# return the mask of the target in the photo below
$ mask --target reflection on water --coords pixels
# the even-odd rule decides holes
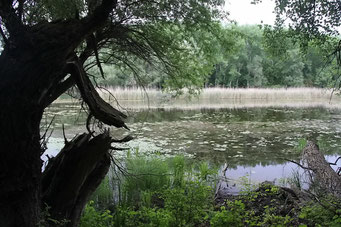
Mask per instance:
[[[133,111],[129,111],[129,117],[127,125],[131,128],[130,132],[119,129],[112,129],[113,135],[119,137],[129,133],[137,139],[125,145],[141,152],[164,154],[184,153],[196,160],[206,160],[215,165],[228,164],[229,168],[227,175],[234,178],[247,175],[253,181],[274,180],[290,176],[295,165],[287,162],[288,159],[299,159],[299,151],[297,147],[301,138],[316,139],[319,143],[321,150],[332,159],[334,155],[340,155],[341,135],[341,109],[335,106],[328,108],[319,105],[312,107],[304,107],[296,108],[287,106],[283,107],[249,108],[226,108],[214,109],[210,108],[202,109],[169,109],[165,108]],[[85,115],[81,113],[77,104],[53,104],[45,113],[48,120],[55,116],[54,124],[55,129],[48,146],[48,152],[53,153],[57,152],[63,144],[61,124],[65,123],[66,135],[70,137],[77,133],[86,131],[84,126]]]
[[[231,168],[226,170],[226,174],[227,178],[231,178],[229,181],[231,185],[236,184],[236,187],[229,187],[230,191],[236,190],[234,191],[239,193],[240,189],[241,179],[243,178],[247,180],[247,183],[253,184],[256,183],[260,183],[266,181],[272,182],[278,185],[288,186],[289,182],[288,183],[288,178],[292,177],[296,173],[300,174],[300,180],[302,180],[302,187],[307,188],[311,179],[306,179],[307,176],[304,175],[304,170],[293,163],[288,162],[283,164],[276,164],[264,166],[260,165],[252,166],[239,166],[235,168]],[[328,155],[326,158],[328,162],[332,162],[334,163],[338,156],[332,155]],[[338,167],[332,166],[335,171]]]

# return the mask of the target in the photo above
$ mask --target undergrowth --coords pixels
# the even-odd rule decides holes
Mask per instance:
[[[109,175],[102,183],[86,206],[81,219],[80,227],[91,227],[142,226],[213,226],[217,227],[230,226],[341,226],[341,208],[339,203],[334,199],[329,198],[326,202],[313,202],[303,205],[299,205],[284,191],[279,187],[273,185],[263,184],[257,188],[245,183],[244,191],[241,195],[231,198],[224,203],[218,205],[214,203],[215,182],[217,182],[217,169],[204,162],[194,165],[187,162],[184,157],[179,156],[165,160],[159,156],[147,157],[129,154],[125,162],[125,168],[129,174],[118,173]]]

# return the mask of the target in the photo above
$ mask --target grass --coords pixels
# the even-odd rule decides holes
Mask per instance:
[[[131,154],[129,151],[124,165],[127,173],[118,172],[112,179],[112,183],[105,179],[93,195],[83,214],[80,227],[105,226],[195,226],[201,223],[213,208],[213,187],[209,186],[215,180],[216,170],[211,168],[207,163],[201,163],[198,165],[192,165],[188,163],[183,156],[178,156],[165,160],[157,155],[149,157],[138,154]],[[114,194],[119,194],[120,201],[116,202],[111,197],[111,204],[106,201]],[[108,189],[117,182],[120,186],[120,191],[114,188]]]

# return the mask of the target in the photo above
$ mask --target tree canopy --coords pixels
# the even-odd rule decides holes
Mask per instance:
[[[105,24],[81,41],[75,50],[86,70],[97,65],[101,74],[103,74],[102,63],[118,66],[122,70],[128,70],[139,80],[141,69],[136,63],[147,64],[168,76],[167,83],[172,89],[186,86],[197,85],[203,81],[203,75],[207,75],[211,71],[215,61],[215,51],[228,52],[232,45],[232,39],[221,33],[219,20],[226,16],[222,10],[224,1],[218,0],[211,1],[162,1],[158,2],[152,1],[118,1],[106,20]],[[37,27],[47,22],[52,24],[73,21],[85,22],[88,17],[95,9],[99,3],[95,1],[41,1],[14,1],[13,6],[15,12],[21,19],[21,24],[26,27]],[[6,18],[2,18],[3,39],[6,43],[11,33],[6,27]]]
[[[200,73],[201,76],[196,79],[196,85],[200,87],[212,87],[216,86],[223,87],[303,87],[301,86],[329,87],[333,85],[333,78],[336,72],[335,69],[337,65],[335,61],[326,64],[328,61],[327,55],[333,51],[334,46],[330,46],[328,50],[326,43],[322,46],[313,41],[309,42],[304,53],[295,37],[290,36],[290,32],[287,28],[279,31],[272,27],[266,26],[252,25],[237,26],[239,25],[227,25],[218,29],[219,33],[227,37],[223,39],[227,44],[228,50],[220,48],[221,44],[217,44],[213,38],[208,51],[212,51],[212,64],[207,66],[212,70]],[[98,83],[102,86],[125,87],[133,87],[139,85],[132,73],[128,70],[121,70],[117,65],[107,64],[104,67],[104,71],[108,72],[105,79],[99,78],[100,72],[97,70],[91,70],[91,74],[97,75]],[[146,86],[150,87],[165,88],[169,87],[168,82],[172,82],[165,74],[159,71],[154,67],[143,62],[134,62],[140,68],[139,77],[144,81]],[[201,36],[204,36],[204,32],[200,31]],[[329,43],[332,43],[332,36]]]
[[[280,35],[283,35],[283,26],[288,25],[289,29],[286,36],[289,36],[295,39],[300,45],[302,50],[306,51],[307,47],[312,43],[320,47],[322,51],[324,51],[327,63],[335,63],[339,68],[341,65],[341,43],[340,39],[341,19],[341,1],[309,0],[275,0],[276,6],[275,11],[277,15],[276,19],[275,28],[276,33],[273,37],[279,38]],[[340,76],[339,72],[336,72],[337,75],[332,76],[335,82],[335,86],[339,88],[339,80]]]
[[[81,212],[87,200],[108,171],[111,158],[110,152],[115,149],[114,143],[126,141],[132,138],[112,138],[107,128],[101,128],[96,132],[92,131],[78,136],[71,141],[65,140],[65,146],[57,156],[50,160],[43,173],[41,171],[42,164],[41,157],[45,150],[45,134],[41,135],[41,121],[44,109],[71,87],[76,87],[88,107],[89,115],[87,125],[94,118],[110,126],[129,128],[124,121],[126,116],[101,98],[96,90],[90,69],[97,68],[100,76],[105,77],[102,64],[115,64],[118,70],[127,70],[139,80],[141,72],[147,72],[141,65],[162,71],[168,86],[175,88],[190,87],[203,82],[203,75],[207,75],[213,68],[217,50],[230,50],[233,43],[227,34],[221,33],[218,21],[226,15],[222,9],[224,1],[216,0],[181,1],[177,0],[155,1],[86,0],[55,1],[47,0],[0,0],[0,33],[3,46],[0,57],[0,102],[2,106],[0,113],[0,208],[0,226],[37,226],[43,220],[49,220],[45,225],[52,225],[66,219],[68,226],[77,226]],[[42,217],[46,208],[50,218]]]
[[[310,0],[275,0],[276,6],[277,22],[287,22],[290,28],[292,28],[309,37],[315,37],[325,35],[338,35],[341,24],[341,1]]]

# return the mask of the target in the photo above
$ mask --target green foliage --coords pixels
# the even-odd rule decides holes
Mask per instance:
[[[293,170],[291,176],[288,180],[288,181],[291,186],[292,187],[297,188],[299,190],[303,189],[303,183],[302,176],[298,170]]]
[[[296,145],[295,148],[295,152],[300,153],[301,153],[306,146],[307,144],[307,140],[303,138],[300,138],[298,141],[297,147]]]
[[[249,176],[247,173],[246,175],[239,178],[241,187],[241,189],[240,193],[243,195],[248,195],[253,192],[256,188],[257,186],[253,184],[250,183]]]
[[[30,14],[34,12],[28,12],[30,15],[30,19],[33,19],[38,20],[38,18],[33,18],[39,16],[40,16],[39,20],[46,19],[51,20],[55,19],[59,19],[76,18],[76,13],[80,14],[78,13],[84,12],[85,8],[84,1],[80,0],[62,0],[58,1],[48,0],[37,0],[34,4],[30,6],[30,10],[35,10],[34,14],[36,15]]]
[[[321,202],[316,203],[312,202],[311,203],[304,206],[301,211],[299,217],[303,223],[304,223],[309,226],[331,226],[335,227],[337,226],[341,226],[341,205],[340,200],[338,200],[334,198],[329,198],[325,199],[325,198],[320,201]]]
[[[199,164],[199,174],[198,176],[199,180],[204,181],[208,181],[210,176],[215,176],[217,172],[217,169],[213,168],[210,168],[209,164],[206,162],[202,162],[200,163]]]
[[[116,216],[115,220],[117,221],[114,226],[125,226],[129,227],[129,226],[133,227],[138,226],[147,226],[154,227],[163,226],[168,227],[166,226],[171,226],[174,221],[174,217],[170,211],[166,209],[158,209],[154,208],[142,207],[141,209],[134,211],[135,210],[124,209],[120,208],[116,214]],[[117,217],[119,213],[120,217]]]
[[[329,87],[333,85],[333,79],[337,74],[337,65],[335,60],[331,61],[326,56],[335,48],[336,40],[330,36],[323,44],[314,40],[309,41],[303,51],[289,30],[268,26],[261,27],[257,26],[240,26],[230,25],[224,27],[218,23],[211,23],[204,26],[193,25],[190,27],[181,23],[168,23],[162,22],[140,28],[142,33],[146,33],[143,37],[154,42],[154,50],[149,50],[139,34],[132,34],[130,38],[138,43],[138,47],[145,51],[145,56],[135,56],[127,52],[123,53],[122,62],[115,59],[107,61],[103,68],[106,75],[105,79],[100,78],[98,70],[92,69],[91,74],[97,75],[99,84],[105,85],[129,87],[141,85],[163,89],[174,90],[181,94],[182,88],[188,88],[190,92],[194,93],[203,86],[244,87],[269,87],[280,86],[293,87],[308,86]],[[113,45],[101,51],[101,56],[106,59],[111,59],[111,52],[117,50],[118,46]]]
[[[238,227],[239,226],[244,226],[242,218],[243,218],[243,214],[245,211],[245,206],[241,201],[237,200],[233,203],[229,203],[234,206],[229,210],[227,210],[224,206],[220,208],[221,210],[215,213],[210,222],[211,226],[214,227],[234,226]]]
[[[162,190],[162,188],[166,188],[170,186],[170,181],[169,168],[165,162],[159,157],[154,157],[150,159],[145,157],[137,156],[135,157],[128,157],[126,161],[126,167],[129,173],[129,175],[124,178],[123,185],[123,202],[129,204],[135,204],[136,202],[141,200],[141,192]]]
[[[181,187],[183,186],[185,182],[185,177],[184,179],[185,173],[185,160],[183,156],[178,156],[174,157],[171,164],[173,168],[173,186],[177,187]]]
[[[237,200],[233,201],[227,201],[226,207],[221,207],[219,211],[215,213],[210,222],[211,226],[221,227],[226,226],[291,226],[293,218],[287,215],[284,216],[276,214],[276,209],[269,206],[265,206],[261,216],[257,216],[252,209],[248,209],[245,203],[241,200]],[[244,201],[248,201],[247,199],[243,198]],[[270,191],[267,193],[275,193]]]
[[[162,192],[162,199],[164,199],[164,203],[165,209],[169,210],[172,214],[174,216],[174,220],[171,226],[184,226],[189,224],[192,226],[201,223],[208,215],[208,210],[212,209],[213,201],[213,197],[212,188],[198,181],[188,181],[183,187],[179,188],[174,188],[168,189]]]
[[[337,29],[341,24],[340,4],[339,1],[303,0],[275,0],[276,6],[277,19],[278,23],[284,22],[285,19],[290,19],[290,27],[301,33],[309,38],[310,37],[314,36],[314,37],[326,35],[333,35],[338,34]]]
[[[257,224],[260,226],[278,226],[276,227],[285,226],[290,226],[292,225],[291,222],[293,219],[288,215],[282,216],[273,214],[273,209],[268,207],[265,209],[265,213],[263,219],[264,220]]]
[[[86,206],[80,221],[80,227],[105,227],[112,226],[113,224],[113,217],[108,210],[102,211],[97,211],[94,206],[94,201],[90,201]]]
[[[109,182],[109,178],[107,175],[105,178],[98,187],[95,192],[91,195],[91,199],[90,200],[94,201],[94,205],[99,209],[104,209],[110,206],[113,202],[113,193]]]
[[[170,226],[195,226],[208,225],[217,227],[222,226],[299,226],[339,226],[341,221],[340,202],[335,199],[324,200],[323,204],[315,203],[307,204],[301,207],[292,206],[292,201],[286,195],[284,190],[271,184],[262,184],[258,187],[249,184],[247,176],[241,179],[244,183],[243,194],[226,201],[222,207],[214,207],[214,190],[212,183],[216,177],[217,172],[215,168],[211,168],[209,164],[204,162],[197,165],[190,165],[182,155],[162,161],[159,156],[145,157],[137,153],[133,155],[129,153],[126,164],[129,169],[130,173],[134,173],[134,177],[122,175],[123,192],[125,198],[114,206],[110,206],[111,211],[99,206],[92,201],[88,203],[81,219],[80,227],[103,226],[113,227],[120,226]],[[106,189],[111,183],[106,179],[96,194],[95,198],[106,198]]]
[[[57,220],[51,217],[50,210],[49,212],[50,208],[49,206],[45,204],[44,206],[44,210],[42,210],[40,219],[37,225],[39,227],[43,227],[51,225],[58,227],[62,227],[68,224],[70,221],[65,219],[59,220]]]
[[[275,27],[267,26],[265,30],[266,44],[271,52],[278,56],[282,56],[286,54],[288,49],[284,47],[289,41],[297,47],[299,47],[301,52],[305,55],[304,67],[303,71],[304,75],[304,84],[311,86],[334,86],[339,88],[340,84],[339,78],[339,73],[336,69],[340,67],[340,39],[339,35],[340,19],[340,5],[339,1],[292,0],[275,0],[276,7],[275,12],[277,13]]]
[[[223,28],[220,24],[215,22],[201,26],[196,24],[191,26],[181,23],[170,23],[160,22],[139,28],[139,34],[132,34],[130,38],[138,43],[137,48],[141,49],[145,52],[142,57],[132,55],[127,52],[123,53],[124,57],[122,62],[115,59],[106,61],[104,69],[106,75],[105,79],[98,78],[98,82],[103,85],[120,86],[135,86],[139,85],[150,86],[172,90],[180,92],[182,88],[188,88],[193,93],[205,83],[207,76],[211,74],[215,64],[225,56],[233,52],[235,45],[235,30]],[[103,49],[101,56],[106,59],[111,59],[111,52],[116,51],[119,47],[112,45],[107,49]],[[99,71],[95,69],[91,71],[92,74],[99,75]],[[148,50],[151,40],[153,43],[153,50]]]
[[[276,86],[281,87],[285,86],[290,87],[311,86],[326,87],[332,86],[333,77],[338,73],[334,69],[336,66],[336,61],[331,61],[324,57],[332,51],[331,45],[317,43],[311,40],[307,45],[304,52],[289,31],[280,28],[268,26],[261,27],[257,26],[232,26],[235,36],[239,35],[233,51],[216,62],[214,70],[206,82],[206,86],[243,87],[272,87]],[[332,42],[333,38],[329,38],[328,41]]]
[[[110,226],[193,226],[206,221],[213,210],[213,190],[209,182],[217,172],[210,169],[208,164],[201,163],[197,166],[198,172],[190,165],[186,168],[186,159],[182,156],[177,156],[167,161],[162,160],[159,156],[148,157],[144,157],[136,153],[135,155],[129,154],[126,161],[126,166],[131,176],[126,175],[122,175],[122,201],[114,207],[115,212],[108,216],[108,211],[96,211],[96,206],[91,202],[87,207],[82,218],[82,226],[91,226],[91,223],[105,223]],[[95,193],[98,198],[102,190]],[[101,184],[109,185],[106,180]],[[100,186],[102,188],[106,186]]]
[[[208,211],[212,210],[212,189],[198,182],[187,183],[183,188],[171,188],[161,191],[157,194],[164,204],[163,207],[152,207],[145,204],[137,210],[134,210],[128,207],[122,206],[118,207],[114,215],[115,222],[115,226],[193,226],[200,223],[208,217]]]
[[[231,52],[234,47],[235,39],[234,32],[223,28],[219,21],[226,17],[227,13],[223,11],[224,0],[207,0],[189,1],[169,0],[157,2],[148,0],[138,4],[133,1],[119,1],[112,11],[105,26],[98,28],[94,31],[95,43],[89,45],[89,37],[85,37],[78,47],[76,52],[89,54],[89,47],[92,53],[93,44],[98,48],[99,58],[103,64],[103,68],[106,78],[101,78],[101,74],[94,55],[87,57],[85,64],[89,74],[94,76],[94,80],[98,79],[100,84],[119,86],[150,85],[179,91],[183,88],[187,88],[193,93],[203,85],[207,77],[212,71],[215,63],[223,56]],[[50,21],[57,22],[71,20],[76,24],[77,20],[87,19],[102,1],[60,0],[62,1],[40,0],[38,1],[26,1],[24,5],[23,21],[29,26]]]

